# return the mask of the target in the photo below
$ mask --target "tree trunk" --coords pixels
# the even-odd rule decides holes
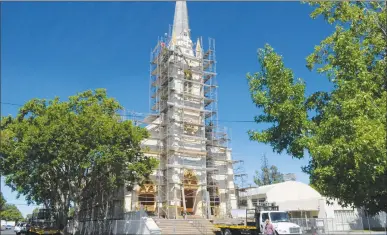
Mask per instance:
[[[57,212],[57,220],[56,225],[57,227],[61,232],[63,234],[66,227],[67,227],[67,223],[69,208],[69,196],[62,193],[60,195],[60,201],[56,203],[55,204],[55,208]]]
[[[79,214],[80,210],[79,203],[77,202],[73,202],[74,214],[72,220],[68,229],[65,229],[65,235],[71,235],[75,234],[78,230],[79,227],[80,213]]]
[[[65,202],[59,207],[58,214],[58,226],[60,230],[63,230],[67,225],[68,212],[69,208],[68,204]],[[64,205],[65,204],[67,205]]]

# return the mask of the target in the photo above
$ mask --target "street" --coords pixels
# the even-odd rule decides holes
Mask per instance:
[[[13,231],[13,227],[11,230],[4,230],[0,231],[0,234],[3,235],[15,235],[15,232]]]

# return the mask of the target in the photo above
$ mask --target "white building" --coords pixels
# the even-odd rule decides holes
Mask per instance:
[[[187,5],[185,1],[177,1],[175,9],[174,22],[170,33],[160,39],[152,52],[151,65],[151,90],[152,114],[144,120],[152,137],[142,143],[148,150],[145,155],[154,157],[160,160],[160,165],[151,178],[143,187],[136,187],[134,191],[126,194],[125,205],[126,211],[133,211],[144,208],[150,213],[175,219],[185,213],[202,217],[221,217],[229,215],[237,206],[234,186],[231,150],[227,145],[228,139],[227,132],[217,124],[217,94],[215,48],[215,39],[208,39],[208,50],[204,50],[203,40],[199,37],[194,44],[191,38],[191,31],[189,27]]]
[[[361,220],[359,224],[359,218],[357,210],[352,208],[347,208],[341,207],[335,200],[332,205],[327,203],[327,199],[318,192],[308,185],[297,181],[286,181],[281,183],[254,188],[250,189],[245,192],[240,193],[239,198],[241,208],[254,208],[254,206],[261,202],[274,203],[279,206],[279,209],[290,213],[291,218],[302,219],[306,221],[311,218],[322,219],[320,220],[330,231],[342,231],[349,230],[354,227],[362,227]]]

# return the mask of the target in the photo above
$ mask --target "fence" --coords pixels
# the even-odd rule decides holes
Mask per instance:
[[[95,220],[91,220],[80,222],[75,226],[76,221],[71,221],[69,222],[66,230],[66,234],[81,235],[108,235],[141,234],[152,234],[154,233],[159,234],[159,231],[154,231],[149,228],[149,222],[147,219],[148,216],[146,212],[142,210],[124,213],[124,218],[120,220],[115,219]]]
[[[374,216],[368,216],[368,214],[367,213],[363,211],[363,212],[359,214],[362,216],[364,227],[364,229],[369,230],[382,231],[387,231],[387,218],[387,213],[383,212],[380,213]],[[387,235],[387,232],[386,233],[386,235]]]
[[[341,220],[337,218],[291,218],[290,221],[300,226],[302,230],[303,231],[308,233],[317,232],[320,234],[330,234],[336,232],[345,232],[355,230],[362,230],[363,228],[362,222],[357,220],[351,221],[345,220]]]
[[[124,213],[124,220],[139,220],[144,217],[148,217],[148,215],[146,211],[142,209],[138,210],[140,211],[132,211]]]
[[[303,232],[307,234],[332,234],[330,235],[339,234],[363,234],[364,230],[372,230],[385,231],[385,227],[372,228],[372,227],[368,225],[370,218],[364,218],[358,215],[355,219],[345,218],[291,218],[290,222],[294,223],[300,226]]]

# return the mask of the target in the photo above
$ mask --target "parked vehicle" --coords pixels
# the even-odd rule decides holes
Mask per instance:
[[[15,225],[14,232],[18,235],[20,234],[21,228],[23,224],[24,223],[18,223]]]
[[[20,223],[19,223],[15,226],[14,231],[16,234],[17,235],[27,234],[28,229],[27,228],[28,224],[24,222]]]
[[[303,233],[300,226],[296,224],[290,222],[288,212],[284,211],[280,211],[278,206],[265,204],[257,205],[255,209],[246,209],[246,214],[245,218],[241,219],[233,218],[235,219],[228,219],[224,220],[214,221],[215,226],[221,229],[221,233],[224,235],[245,234],[254,235],[263,234],[266,220],[269,219],[274,226],[276,235],[286,235],[284,234],[299,235]]]

